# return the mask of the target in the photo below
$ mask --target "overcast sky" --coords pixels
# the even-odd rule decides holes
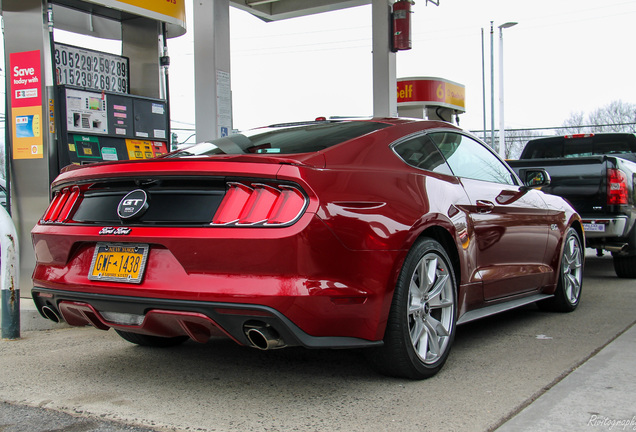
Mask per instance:
[[[485,41],[487,118],[487,129],[490,128],[490,20],[495,24],[495,76],[498,81],[499,58],[498,25],[517,20],[518,26],[504,30],[505,111],[506,128],[529,128],[559,126],[574,112],[589,112],[617,100],[636,104],[636,63],[633,47],[636,42],[636,0],[480,0],[439,0],[439,7],[422,0],[416,0],[412,16],[413,49],[397,53],[397,77],[422,76],[441,77],[466,85],[466,113],[460,116],[460,126],[472,130],[483,129],[482,86],[482,27]],[[364,116],[372,114],[371,5],[269,23],[231,7],[231,76],[234,127],[240,130],[277,122],[312,119],[318,116]],[[170,40],[170,84],[173,128],[194,128],[193,58],[192,31],[183,36]],[[498,82],[495,81],[495,124],[498,129]],[[180,142],[191,134],[186,131],[179,131]],[[186,0],[189,14],[191,1]]]

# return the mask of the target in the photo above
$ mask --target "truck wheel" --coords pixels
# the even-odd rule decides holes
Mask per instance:
[[[636,256],[613,256],[613,260],[614,268],[616,273],[619,278],[636,278]]]

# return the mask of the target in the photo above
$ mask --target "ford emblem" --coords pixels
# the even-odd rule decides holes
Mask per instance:
[[[117,212],[120,218],[126,220],[134,218],[143,215],[148,208],[148,197],[145,191],[140,189],[137,189],[127,194],[119,203],[117,210]]]

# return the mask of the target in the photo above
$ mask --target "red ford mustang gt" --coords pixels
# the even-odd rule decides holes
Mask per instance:
[[[501,159],[479,140],[448,123],[402,119],[374,119],[280,124],[206,142],[155,160],[102,163],[68,169],[52,183],[52,203],[32,232],[36,256],[33,297],[41,314],[49,319],[106,330],[112,328],[126,340],[141,345],[170,346],[192,339],[204,343],[214,336],[224,335],[243,345],[264,349],[297,346],[312,348],[367,348],[368,358],[384,374],[419,379],[434,375],[447,360],[457,325],[533,302],[551,310],[572,311],[577,307],[581,293],[584,242],[580,218],[565,201],[536,189],[550,181],[543,169],[529,170],[523,183]]]

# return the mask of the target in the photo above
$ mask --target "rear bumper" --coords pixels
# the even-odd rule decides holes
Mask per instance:
[[[599,218],[583,218],[582,221],[585,231],[586,238],[601,238],[624,237],[628,236],[628,220],[627,215],[623,217],[613,217],[607,218],[603,217]]]
[[[274,330],[286,346],[301,346],[309,348],[361,348],[381,345],[382,342],[350,337],[318,337],[307,334],[281,313],[273,308],[261,305],[157,299],[97,294],[82,293],[36,288],[32,289],[34,301],[41,315],[50,319],[56,315],[71,325],[78,326],[90,325],[101,330],[113,328],[129,332],[162,337],[186,336],[203,344],[213,337],[225,336],[242,345],[252,346],[246,335],[247,330],[256,326],[268,327]]]

